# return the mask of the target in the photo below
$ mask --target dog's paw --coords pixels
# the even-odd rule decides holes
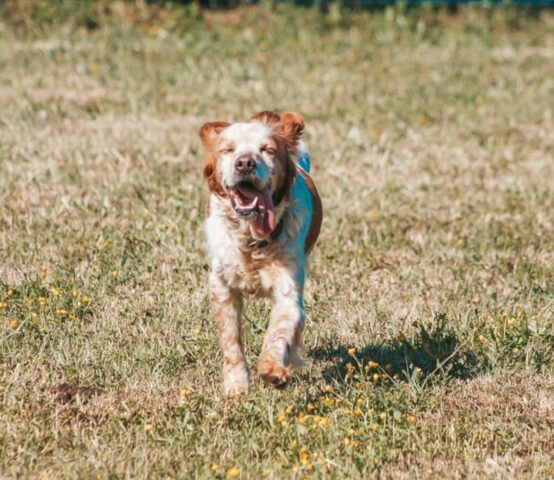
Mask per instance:
[[[248,393],[249,388],[248,384],[242,384],[237,382],[232,384],[224,384],[224,391],[225,395],[231,398],[237,397]]]
[[[273,362],[264,361],[260,363],[258,369],[258,373],[263,380],[268,384],[279,388],[284,387],[287,383],[291,375],[291,370],[288,368],[277,364]]]
[[[249,379],[248,370],[242,366],[237,368],[231,369],[224,371],[224,392],[226,396],[231,397],[236,397],[248,393],[249,387]]]

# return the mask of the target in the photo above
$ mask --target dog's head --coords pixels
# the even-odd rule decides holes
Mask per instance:
[[[209,122],[201,127],[199,133],[205,148],[204,174],[210,190],[221,197],[227,198],[238,218],[253,222],[256,234],[264,238],[276,228],[275,209],[280,202],[287,197],[296,175],[296,168],[293,160],[304,125],[303,119],[295,113],[287,112],[280,115],[266,111],[256,115],[245,123]]]

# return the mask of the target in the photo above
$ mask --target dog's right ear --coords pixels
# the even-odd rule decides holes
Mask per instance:
[[[216,165],[216,157],[214,151],[218,137],[222,130],[231,125],[227,122],[207,122],[199,130],[199,135],[205,148],[204,163],[203,174],[211,191],[221,196],[225,196],[225,192],[219,181]]]
[[[208,122],[203,125],[199,130],[199,135],[203,143],[207,147],[212,147],[217,138],[221,131],[230,125],[228,122],[216,121],[218,122]]]

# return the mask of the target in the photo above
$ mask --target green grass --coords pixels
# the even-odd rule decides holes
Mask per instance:
[[[0,10],[0,343],[0,476],[7,478],[125,478],[178,477],[223,478],[235,467],[240,478],[545,478],[554,475],[554,135],[554,17],[549,11],[521,16],[517,10],[468,8],[453,16],[431,10],[351,12],[335,7],[325,16],[314,10],[265,7],[201,14],[196,8],[90,4],[74,12],[70,1],[50,12],[50,2],[7,3]],[[232,402],[221,396],[220,360],[207,292],[207,263],[203,251],[203,223],[207,194],[202,178],[198,127],[207,120],[241,120],[263,109],[296,110],[306,118],[306,136],[326,214],[322,234],[312,257],[307,293],[306,366],[283,392],[271,389],[255,380],[249,396]],[[250,302],[246,312],[245,331],[248,359],[254,366],[268,317],[268,305]]]

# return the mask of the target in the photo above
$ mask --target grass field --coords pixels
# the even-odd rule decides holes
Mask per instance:
[[[549,478],[554,471],[554,13],[523,15],[519,11],[466,9],[457,14],[390,10],[353,14],[332,6],[330,13],[265,7],[202,14],[193,8],[130,7],[116,2],[111,9],[95,7],[73,14],[60,10],[57,22],[45,5],[22,11],[13,1],[0,8],[0,474],[2,478],[417,478]],[[296,110],[305,117],[316,179],[324,201],[325,215],[321,239],[313,254],[307,292],[306,366],[284,392],[267,388],[257,379],[249,396],[234,402],[221,397],[219,352],[208,300],[202,224],[206,205],[197,128],[206,120],[241,120],[262,109]],[[247,307],[245,329],[248,359],[255,364],[268,316],[268,305],[253,303]]]

